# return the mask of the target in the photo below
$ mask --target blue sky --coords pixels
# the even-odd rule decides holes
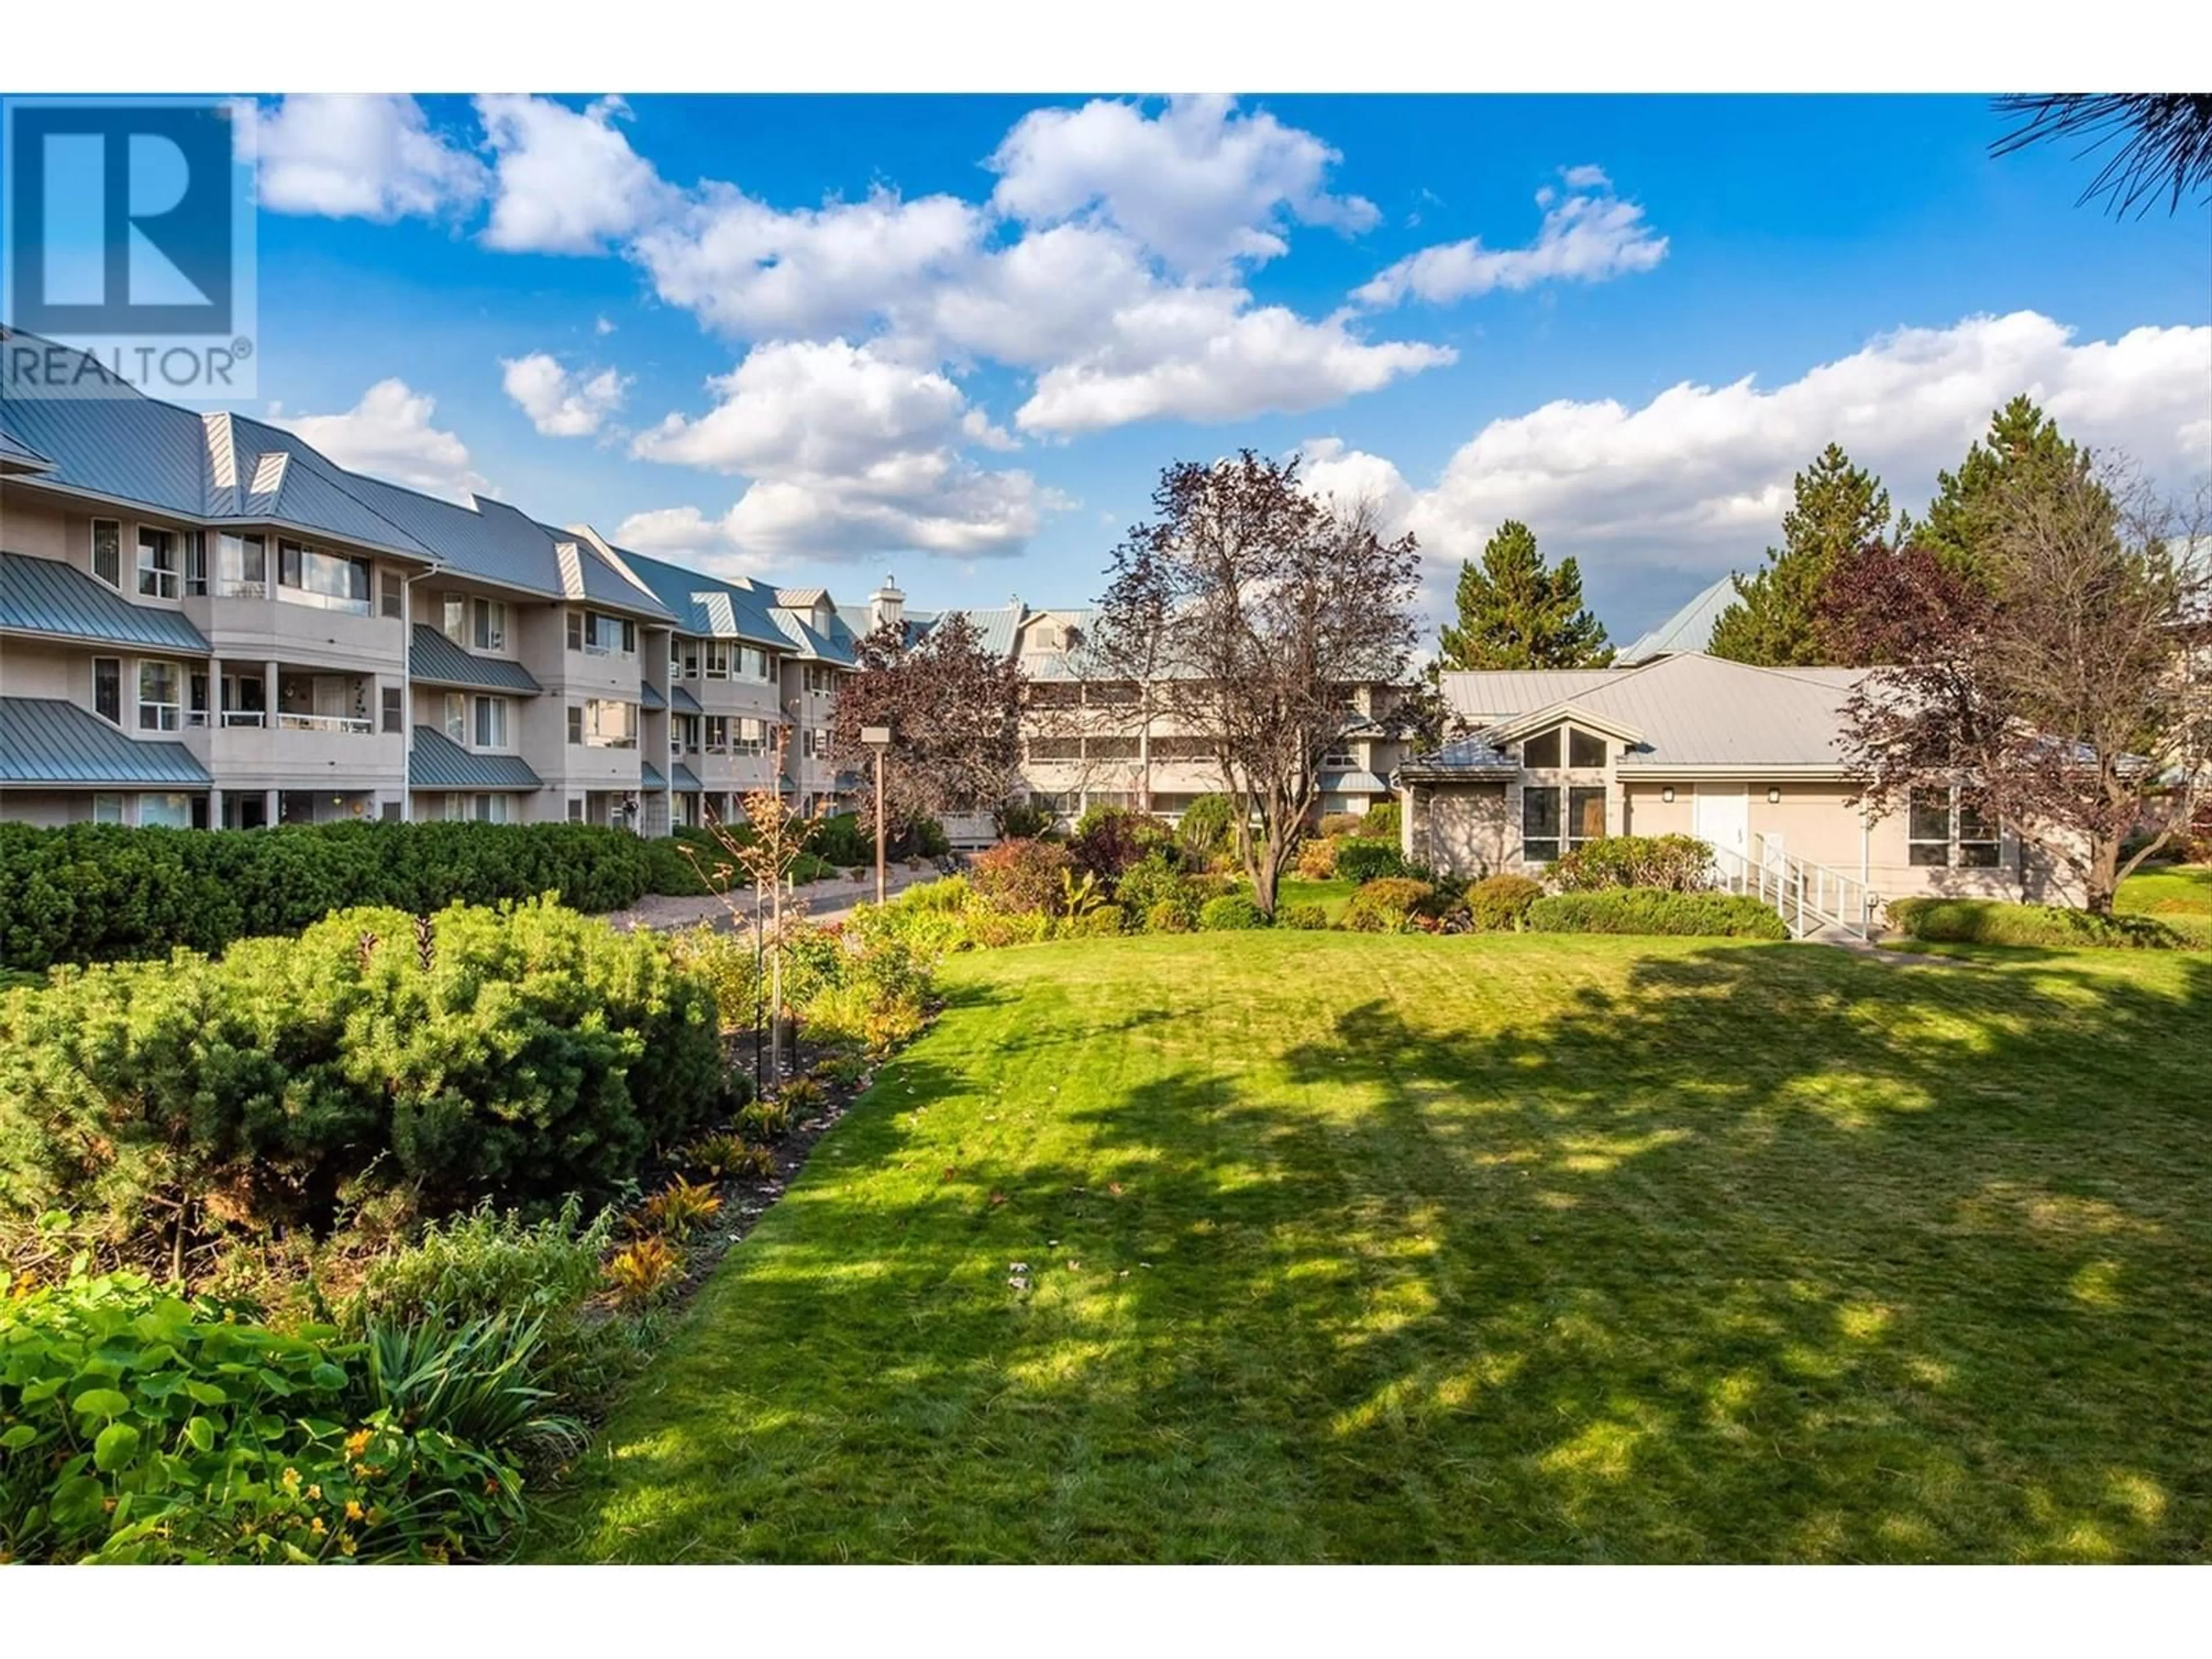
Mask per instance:
[[[1623,641],[1776,538],[1790,473],[1834,436],[1917,508],[1999,401],[2031,391],[2080,438],[2124,447],[2176,483],[2212,465],[2212,216],[2201,205],[2122,222],[2074,202],[2093,167],[2059,150],[1992,160],[1998,123],[1981,98],[1284,97],[1205,101],[787,96],[265,100],[260,126],[260,397],[342,460],[450,493],[474,488],[703,567],[860,593],[891,569],[917,604],[1088,601],[1109,550],[1167,462],[1235,448],[1304,452],[1321,486],[1366,497],[1422,538],[1436,596],[1502,517],[1526,519],[1549,553],[1577,555],[1600,615]]]

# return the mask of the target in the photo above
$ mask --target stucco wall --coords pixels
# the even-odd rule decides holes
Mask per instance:
[[[1510,816],[1507,786],[1500,783],[1419,787],[1412,791],[1410,806],[1401,822],[1402,843],[1411,859],[1450,874],[1473,878],[1519,868],[1519,836]]]

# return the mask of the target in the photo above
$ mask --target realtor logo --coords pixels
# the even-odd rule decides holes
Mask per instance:
[[[0,258],[0,319],[11,331],[0,348],[0,388],[11,397],[115,395],[115,382],[162,398],[228,402],[254,395],[252,121],[239,121],[228,100],[21,99],[0,105],[0,149],[4,149],[4,258]]]

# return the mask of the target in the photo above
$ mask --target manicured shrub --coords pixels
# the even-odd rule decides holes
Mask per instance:
[[[441,1363],[404,1375],[375,1375],[376,1346],[346,1342],[329,1326],[281,1334],[255,1323],[248,1309],[167,1294],[138,1275],[119,1273],[31,1290],[9,1299],[3,1316],[8,1360],[0,1383],[0,1547],[16,1562],[438,1561],[487,1556],[524,1516],[521,1472],[498,1447],[463,1440],[447,1425],[473,1420],[522,1441],[554,1425],[541,1413],[543,1393],[522,1381],[535,1333],[477,1331],[460,1351],[441,1332]]]
[[[1116,885],[1116,902],[1130,915],[1147,917],[1164,904],[1181,913],[1187,928],[1195,924],[1198,910],[1207,896],[1206,884],[1183,873],[1178,856],[1164,849],[1156,851],[1127,870]]]
[[[1269,927],[1270,918],[1248,893],[1228,893],[1207,901],[1200,908],[1198,925],[1202,931],[1246,931]]]
[[[1395,799],[1377,802],[1370,805],[1359,821],[1361,826],[1356,833],[1365,838],[1385,839],[1395,843],[1400,837],[1401,828],[1401,804]]]
[[[1318,823],[1318,834],[1323,840],[1342,837],[1358,837],[1370,834],[1365,826],[1364,815],[1349,812],[1322,814]]]
[[[1353,838],[1337,844],[1335,875],[1359,883],[1404,876],[1406,870],[1404,860],[1395,842]]]
[[[1036,840],[1006,840],[976,856],[968,878],[974,892],[986,908],[1003,915],[1048,915],[1054,910],[1061,894],[1061,873],[1073,868],[1073,860],[1066,847]]]
[[[1522,927],[1530,906],[1544,895],[1542,884],[1531,878],[1510,873],[1489,877],[1469,886],[1464,895],[1472,926],[1479,931],[1508,931]]]
[[[1609,888],[1662,889],[1684,891],[1702,890],[1709,884],[1713,850],[1709,843],[1686,835],[1607,836],[1587,842],[1547,866],[1546,874],[1554,887],[1562,891],[1596,890]]]
[[[1327,839],[1308,839],[1298,847],[1295,866],[1296,874],[1302,878],[1310,880],[1328,880],[1337,874],[1338,842]]]
[[[1436,890],[1429,884],[1407,878],[1385,877],[1366,883],[1353,894],[1346,908],[1344,920],[1346,928],[1358,932],[1392,933],[1403,931],[1436,898]]]
[[[1078,867],[1109,884],[1117,881],[1128,868],[1152,854],[1173,848],[1174,834],[1164,822],[1127,809],[1101,805],[1088,808],[1077,823],[1067,845]]]
[[[1079,915],[1065,918],[1058,926],[1059,936],[1068,938],[1105,938],[1119,936],[1125,929],[1126,913],[1119,905],[1109,903],[1087,910]]]
[[[58,975],[49,987],[0,997],[0,1218],[68,1209],[112,1244],[124,1245],[155,1224],[194,1237],[231,1225],[324,1229],[342,1203],[403,1190],[429,1215],[460,1209],[485,1198],[522,1206],[611,1192],[634,1177],[649,1147],[684,1139],[727,1107],[712,996],[705,982],[675,969],[665,945],[542,902],[492,910],[457,905],[423,920],[394,909],[341,911],[295,938],[241,940],[217,961],[181,951],[167,963],[105,965]]]
[[[863,830],[855,813],[848,812],[823,817],[809,839],[806,849],[829,864],[845,868],[865,866],[872,870],[874,857],[874,842],[872,824]]]
[[[1884,908],[1890,926],[1912,939],[1931,942],[1952,942],[2051,948],[2148,949],[2212,949],[2212,919],[2183,915],[2102,916],[2066,908],[1996,901],[1939,897],[1890,899]]]
[[[1304,931],[1323,931],[1330,927],[1326,906],[1314,902],[1299,902],[1278,906],[1274,924],[1279,927]]]
[[[1553,895],[1536,900],[1527,910],[1524,926],[1531,932],[1711,936],[1775,939],[1786,939],[1789,933],[1778,914],[1755,897],[1710,892],[1685,892],[1662,889],[1609,888]]]
[[[1180,933],[1192,931],[1194,924],[1193,919],[1182,904],[1173,900],[1162,900],[1149,908],[1145,914],[1146,930],[1152,933]]]

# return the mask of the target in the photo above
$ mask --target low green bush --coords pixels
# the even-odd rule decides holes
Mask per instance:
[[[1198,925],[1202,931],[1246,931],[1269,927],[1270,918],[1248,893],[1230,893],[1208,900],[1200,908]]]
[[[1203,864],[1227,853],[1233,844],[1237,812],[1236,803],[1227,795],[1216,793],[1199,796],[1186,808],[1176,826],[1176,838],[1185,849]]]
[[[1472,926],[1479,931],[1511,931],[1523,927],[1529,907],[1544,895],[1542,884],[1531,878],[1509,873],[1486,878],[1467,888],[1465,897]]]
[[[1398,878],[1406,874],[1405,862],[1395,842],[1353,838],[1337,844],[1335,875],[1362,884],[1377,879]]]
[[[1714,854],[1710,843],[1682,834],[1656,836],[1625,836],[1601,837],[1585,842],[1547,866],[1547,878],[1560,891],[1596,890],[1610,888],[1660,889],[1692,891],[1707,886]]]
[[[1352,812],[1326,813],[1320,817],[1317,827],[1319,836],[1323,839],[1360,836],[1365,834],[1364,815]]]
[[[984,907],[1004,915],[1048,915],[1055,909],[1062,895],[1061,874],[1074,868],[1074,860],[1066,846],[1037,840],[1006,840],[977,855],[969,873],[969,885]]]
[[[1346,928],[1356,932],[1391,933],[1406,931],[1415,917],[1422,914],[1436,897],[1436,890],[1430,884],[1404,877],[1386,877],[1369,882],[1355,891],[1345,908],[1344,922]]]
[[[1180,903],[1173,900],[1162,900],[1150,907],[1145,913],[1145,927],[1147,933],[1179,933],[1193,931],[1194,921]]]
[[[1330,925],[1326,905],[1313,902],[1298,902],[1278,906],[1274,925],[1279,927],[1302,931],[1325,931]]]
[[[1401,831],[1401,805],[1395,799],[1373,803],[1360,818],[1358,834],[1364,838],[1389,840],[1395,845]]]
[[[1915,940],[2051,948],[2143,949],[2212,949],[2212,918],[2178,915],[2118,915],[2105,916],[2063,908],[1991,900],[1917,896],[1889,900],[1884,908],[1890,926]]]
[[[683,1139],[727,1108],[713,994],[705,981],[675,968],[667,946],[650,933],[623,933],[543,900],[493,909],[454,905],[428,918],[384,908],[338,911],[295,938],[241,940],[219,960],[180,951],[165,964],[125,963],[59,972],[48,987],[0,995],[0,1221],[64,1209],[118,1249],[161,1227],[178,1243],[228,1228],[325,1230],[343,1206],[380,1193],[404,1192],[427,1214],[450,1212],[488,1197],[508,1206],[611,1193],[635,1177],[650,1147]]]
[[[295,933],[336,908],[383,904],[422,914],[456,902],[489,904],[556,890],[570,908],[592,913],[634,905],[659,866],[644,842],[625,831],[592,825],[363,822],[242,832],[161,830],[86,824],[50,829],[0,822],[0,966],[37,970],[58,963],[161,958],[179,946],[212,955],[238,939]]]
[[[1127,914],[1118,904],[1108,903],[1087,910],[1080,915],[1063,918],[1055,927],[1058,936],[1065,938],[1106,938],[1117,936],[1125,931]]]
[[[1529,932],[1559,933],[1661,934],[1786,939],[1788,930],[1775,910],[1754,897],[1717,893],[1616,887],[1553,895],[1537,899],[1527,909],[1524,925]]]
[[[0,1302],[0,1547],[14,1561],[222,1562],[426,1561],[487,1558],[524,1517],[522,1471],[497,1448],[462,1439],[445,1425],[458,1419],[491,1422],[502,1390],[524,1390],[518,1437],[546,1427],[533,1390],[514,1381],[516,1356],[527,1362],[527,1340],[479,1338],[456,1360],[447,1342],[442,1377],[418,1375],[404,1408],[381,1404],[404,1379],[372,1376],[369,1347],[320,1326],[282,1334],[253,1322],[250,1309],[167,1294],[137,1274],[111,1274],[34,1289]]]

